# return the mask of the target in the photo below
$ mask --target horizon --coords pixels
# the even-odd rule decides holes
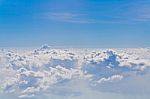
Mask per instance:
[[[145,48],[149,49],[150,47],[93,47],[95,46],[91,47],[87,47],[75,46],[51,46],[47,44],[49,46],[50,46],[51,49],[141,49],[142,48],[147,49]],[[0,47],[0,49],[34,49],[41,48],[44,44],[40,46],[11,46],[13,47],[7,46],[8,47],[4,46]]]

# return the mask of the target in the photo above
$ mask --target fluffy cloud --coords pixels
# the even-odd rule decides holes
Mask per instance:
[[[93,83],[98,89],[102,85],[108,84],[121,82],[125,79],[134,77],[136,75],[143,76],[149,74],[150,61],[149,52],[150,54],[150,49],[112,49],[114,50],[90,49],[53,49],[47,45],[43,45],[42,47],[33,51],[27,50],[17,51],[13,51],[1,49],[0,52],[0,92],[2,93],[13,94],[20,98],[32,97],[36,97],[39,93],[43,93],[49,91],[52,93],[54,92],[49,90],[56,88],[57,93],[63,85],[63,84],[67,84],[64,86],[69,86],[69,82],[76,81],[79,83],[85,80],[89,87],[93,87]],[[61,86],[58,88],[53,86]],[[71,91],[66,91],[67,93]],[[64,92],[60,91],[63,93],[66,93]],[[75,84],[70,84],[73,85]]]
[[[109,82],[117,81],[123,79],[123,76],[121,75],[113,75],[113,76],[106,78],[102,78],[96,82],[100,83]]]

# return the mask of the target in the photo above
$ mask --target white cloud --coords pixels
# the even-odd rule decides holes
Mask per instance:
[[[89,88],[94,86],[91,85],[96,82],[97,82],[96,86],[98,87],[108,82],[110,83],[116,83],[116,81],[122,81],[127,78],[132,78],[134,74],[142,76],[146,75],[149,71],[150,64],[149,62],[150,58],[149,53],[150,49],[115,49],[111,50],[93,49],[89,49],[85,51],[84,49],[53,49],[45,45],[41,48],[37,49],[32,52],[27,50],[22,52],[16,53],[18,51],[0,50],[0,91],[1,93],[14,94],[21,98],[28,97],[36,97],[39,93],[43,93],[51,90],[54,86],[58,86],[56,93],[64,84],[67,88],[69,86],[69,82],[79,81],[73,84],[77,84],[85,80]],[[61,92],[64,94],[71,91]],[[76,89],[77,93],[79,90],[80,89]],[[74,92],[73,92],[69,94],[74,94]],[[71,87],[73,86],[71,83]]]
[[[123,77],[122,75],[113,75],[113,76],[106,78],[102,78],[96,82],[100,83],[109,82],[111,82],[118,81],[124,78]]]

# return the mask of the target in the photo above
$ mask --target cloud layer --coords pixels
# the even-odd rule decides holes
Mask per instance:
[[[67,96],[72,98],[81,96],[80,99],[84,95],[86,91],[94,94],[104,92],[110,92],[115,94],[120,93],[124,93],[128,94],[133,93],[137,95],[142,94],[148,95],[146,94],[150,92],[150,86],[145,82],[150,81],[148,78],[149,74],[150,60],[149,52],[150,54],[150,49],[147,48],[143,49],[115,49],[111,50],[111,49],[107,50],[101,49],[53,49],[46,45],[43,45],[41,48],[33,50],[34,51],[28,50],[14,51],[2,49],[0,51],[0,92],[3,96],[4,94],[8,95],[12,95],[18,98],[37,98],[38,95],[43,95],[48,96],[45,94],[50,94],[50,96],[57,96],[57,98],[60,96]],[[134,87],[141,89],[141,92],[130,88],[125,88],[128,86]]]

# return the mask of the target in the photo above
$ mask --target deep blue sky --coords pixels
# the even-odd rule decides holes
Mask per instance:
[[[0,47],[28,47],[39,46],[46,43],[53,46],[74,47],[150,47],[150,0],[0,0]]]

